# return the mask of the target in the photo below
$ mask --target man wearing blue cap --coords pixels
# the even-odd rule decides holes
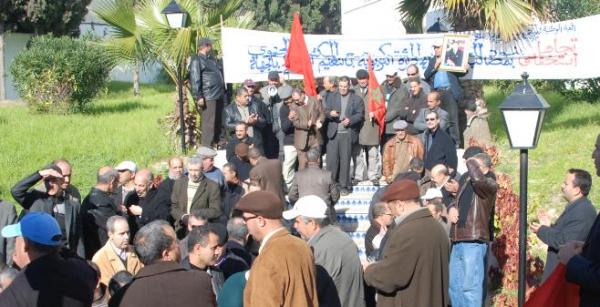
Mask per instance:
[[[30,212],[19,223],[6,226],[1,231],[2,236],[7,238],[16,237],[15,252],[13,256],[14,263],[23,269],[10,286],[0,294],[0,306],[91,306],[94,291],[98,278],[96,272],[82,259],[78,257],[64,257],[60,253],[62,233],[58,223],[51,215],[41,212]]]

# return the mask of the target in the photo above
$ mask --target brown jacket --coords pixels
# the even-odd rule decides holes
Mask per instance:
[[[425,207],[411,213],[391,230],[390,236],[383,248],[383,259],[368,266],[364,273],[365,282],[378,290],[377,307],[405,306],[445,307],[449,304],[448,293],[448,268],[450,248],[447,235],[441,224],[433,218],[430,212]]]
[[[460,219],[459,213],[459,223],[452,224],[451,231],[451,238],[453,242],[462,241],[482,241],[486,242],[491,240],[491,232],[492,211],[495,205],[497,186],[496,181],[492,178],[485,176],[480,170],[477,162],[469,159],[466,164],[469,172],[463,175],[467,177],[458,194],[454,205],[460,213],[460,201],[468,184],[472,184],[474,192],[464,227],[459,227]]]
[[[306,307],[317,307],[318,304],[314,258],[310,248],[307,243],[300,239],[291,235],[286,229],[282,228],[274,233],[268,240],[253,263],[247,284],[244,290],[244,307],[259,307],[284,306],[295,307],[299,306]]]
[[[395,136],[385,143],[384,147],[383,156],[383,176],[390,178],[390,181],[397,174],[393,174],[394,165],[396,160],[395,147],[397,140]],[[405,157],[409,161],[413,158],[423,159],[424,155],[424,147],[421,141],[418,137],[411,135],[406,135],[405,142],[409,143],[410,157]]]
[[[127,251],[127,261],[126,266],[116,253],[109,240],[101,249],[96,252],[92,259],[92,261],[98,265],[101,275],[100,281],[107,286],[111,278],[118,272],[125,270],[129,272],[133,275],[136,275],[139,270],[143,267],[143,265],[130,245]]]
[[[259,183],[261,190],[271,192],[279,196],[281,200],[284,200],[283,184],[282,165],[281,161],[277,159],[268,159],[261,157],[258,161],[256,165],[252,168],[249,175],[251,180],[255,180]]]
[[[219,186],[214,182],[203,176],[200,181],[199,187],[193,197],[192,204],[190,208],[190,212],[196,208],[200,208],[201,210],[208,219],[215,219],[221,216],[222,212],[221,200]],[[184,215],[188,213],[187,208],[188,197],[187,190],[189,180],[186,176],[176,180],[173,186],[173,191],[171,195],[171,215],[175,221],[176,231],[180,226],[179,222]]]
[[[291,104],[290,110],[296,112],[296,116],[292,121],[295,129],[294,132],[294,145],[297,150],[304,151],[308,150],[309,148],[319,146],[319,142],[321,138],[319,131],[314,124],[318,121],[323,125],[325,117],[320,103],[314,97],[304,96],[307,98],[305,106],[299,106],[295,104]],[[309,119],[311,122],[311,127],[308,126]]]
[[[216,306],[214,295],[211,282],[211,278],[207,273],[195,270],[189,271],[185,270],[181,265],[175,262],[160,261],[142,268],[129,285],[121,289],[110,301],[109,306],[121,306],[125,307],[132,306],[156,307],[173,306]]]
[[[467,126],[463,133],[464,139],[465,147],[467,147],[471,139],[474,139],[479,145],[484,146],[488,146],[492,145],[491,135],[487,119],[486,117],[479,115],[475,115],[467,120]]]

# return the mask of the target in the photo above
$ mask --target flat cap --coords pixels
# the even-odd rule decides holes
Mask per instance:
[[[393,128],[395,130],[403,130],[407,128],[408,127],[408,123],[404,120],[399,120],[395,122],[394,121]]]
[[[254,214],[261,217],[271,219],[282,219],[283,204],[279,197],[272,192],[264,191],[255,191],[246,195],[240,199],[235,208],[240,211]]]
[[[293,89],[289,86],[282,86],[278,88],[278,95],[281,100],[285,100],[291,97]]]
[[[275,71],[270,71],[268,74],[268,80],[275,81],[279,81],[279,72]]]
[[[363,69],[359,69],[356,73],[356,78],[359,79],[366,79],[370,76],[369,75],[367,71]]]
[[[197,156],[201,158],[212,158],[216,156],[217,154],[217,152],[213,149],[209,147],[203,146],[199,148],[197,152]]]
[[[420,196],[420,192],[416,182],[412,180],[404,179],[397,181],[388,186],[381,199],[381,201],[387,202],[397,200],[403,201],[410,200],[418,199]]]
[[[442,47],[443,43],[443,38],[438,38],[440,39],[436,39],[433,43],[433,45],[432,43],[433,47]]]

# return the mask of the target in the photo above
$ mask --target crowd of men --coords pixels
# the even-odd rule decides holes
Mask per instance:
[[[417,66],[408,66],[406,82],[399,79],[396,72],[388,72],[382,87],[386,102],[384,135],[380,135],[378,124],[368,106],[368,72],[359,70],[354,81],[347,77],[324,77],[322,92],[315,98],[285,84],[279,74],[271,71],[268,84],[259,90],[256,83],[249,79],[236,91],[234,100],[224,108],[222,78],[215,62],[208,56],[213,43],[203,38],[197,56],[192,58],[191,82],[195,100],[203,113],[202,147],[190,157],[169,159],[166,177],[149,169],[140,169],[132,160],[98,168],[96,183],[84,198],[71,181],[73,164],[61,158],[23,178],[11,188],[12,197],[23,209],[19,217],[11,203],[0,201],[0,224],[4,238],[0,250],[0,306],[366,306],[484,306],[486,298],[487,261],[493,236],[493,222],[497,188],[491,157],[481,147],[467,145],[462,156],[467,171],[459,174],[457,150],[465,140],[461,138],[460,112],[468,116],[466,127],[477,121],[474,114],[480,114],[476,105],[459,106],[461,91],[456,74],[439,71],[439,45],[435,45],[436,54],[421,80]],[[587,197],[591,187],[591,175],[582,169],[569,169],[561,190],[568,203],[562,215],[554,223],[544,211],[530,228],[549,246],[545,277],[561,262],[567,264],[567,278],[581,286],[581,306],[599,305],[600,221]],[[341,196],[352,193],[352,187],[361,180],[383,185],[373,196],[369,213],[371,225],[365,236],[366,261],[359,259],[358,247],[337,223],[336,205]],[[215,165],[221,130],[220,117],[226,132],[225,156],[228,162],[221,167]],[[600,177],[600,135],[593,156]],[[490,141],[477,132],[469,134],[483,144]]]

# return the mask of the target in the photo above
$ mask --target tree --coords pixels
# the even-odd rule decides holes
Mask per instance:
[[[341,9],[340,0],[294,0],[290,1],[274,0],[248,0],[243,3],[242,9],[248,11],[253,11],[255,15],[256,25],[256,30],[283,32],[289,32],[293,18],[293,12],[300,11],[302,18],[303,29],[306,33],[321,34],[339,34],[341,29]]]
[[[187,64],[188,58],[195,53],[197,40],[202,37],[210,37],[215,43],[215,49],[220,51],[220,29],[222,19],[224,25],[245,28],[253,26],[253,16],[251,12],[240,14],[238,10],[244,0],[177,0],[178,5],[187,13],[186,25],[178,29],[171,29],[165,17],[161,12],[169,4],[170,0],[139,0],[133,5],[125,3],[131,0],[106,0],[102,10],[103,19],[110,20],[109,24],[113,29],[113,35],[110,42],[122,45],[114,47],[121,53],[124,58],[135,59],[137,55],[146,55],[145,60],[154,60],[160,62],[166,72],[178,87],[187,85],[177,83],[178,72],[184,77],[188,75]],[[180,131],[179,124],[179,100],[175,100],[174,111],[165,121],[174,136],[183,133],[186,137],[186,146],[191,147],[196,146],[198,138],[197,125],[198,114],[196,106],[187,99],[187,94],[183,98],[184,109],[185,131]]]

